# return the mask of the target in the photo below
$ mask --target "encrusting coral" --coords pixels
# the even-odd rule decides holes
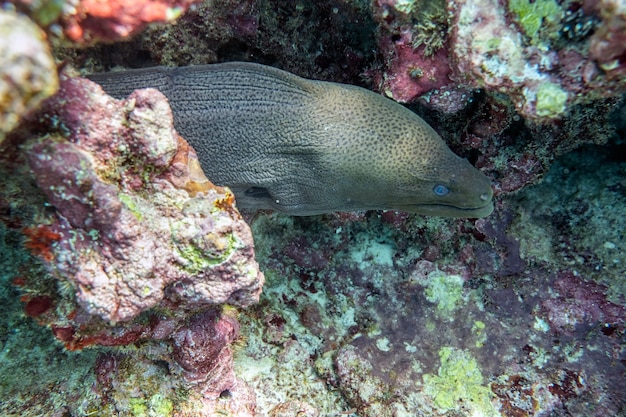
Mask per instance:
[[[65,134],[50,132],[23,145],[36,182],[58,213],[44,226],[59,237],[51,246],[49,263],[52,273],[71,281],[76,288],[77,300],[86,312],[110,322],[124,322],[165,301],[202,306],[228,302],[245,306],[257,301],[263,280],[253,259],[252,240],[247,227],[232,205],[234,200],[228,191],[213,186],[205,179],[201,179],[195,154],[177,135],[172,126],[172,117],[165,98],[155,90],[137,91],[122,103],[105,96],[97,85],[83,79],[65,79],[60,92],[46,103],[39,116],[62,124]],[[204,185],[204,191],[189,193],[184,186],[193,182]]]
[[[492,0],[443,2],[381,0],[374,2],[374,15],[380,24],[379,45],[384,54],[384,62],[380,72],[373,71],[374,80],[385,94],[403,102],[410,102],[430,91],[434,96],[448,94],[447,84],[467,89],[480,88],[492,94],[506,94],[520,114],[532,121],[544,123],[563,118],[572,105],[614,95],[617,88],[624,90],[623,66],[618,58],[624,51],[624,31],[626,15],[622,2],[611,0],[596,2],[574,1],[560,3],[553,0],[513,0],[502,2]]]

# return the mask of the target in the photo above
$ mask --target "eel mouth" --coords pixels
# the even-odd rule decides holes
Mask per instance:
[[[473,207],[459,207],[450,205],[438,204],[422,204],[410,205],[403,207],[398,207],[398,210],[417,213],[425,215],[456,218],[481,218],[486,217],[492,213],[494,209],[493,201],[489,200],[487,203],[481,206]]]

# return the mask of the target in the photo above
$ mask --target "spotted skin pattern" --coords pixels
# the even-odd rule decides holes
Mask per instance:
[[[437,133],[417,115],[394,101],[360,87],[305,79],[275,68],[253,63],[231,62],[231,63],[175,68],[158,67],[89,76],[114,97],[121,98],[138,88],[158,88],[168,99],[173,112],[176,130],[195,148],[206,176],[216,184],[231,187],[240,208],[275,210],[293,215],[312,215],[330,212],[378,209],[397,210],[445,217],[485,217],[493,211],[491,184],[487,177],[465,160],[453,154]]]

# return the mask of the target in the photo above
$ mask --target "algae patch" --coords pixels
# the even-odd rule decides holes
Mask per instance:
[[[477,362],[471,355],[464,351],[450,347],[443,347],[439,352],[441,364],[436,375],[427,374],[423,376],[424,384],[424,392],[433,399],[434,406],[445,411],[457,409],[460,400],[468,407],[472,417],[483,416],[487,417],[494,416],[500,416],[491,401],[493,394],[488,386],[483,385],[483,377]]]
[[[557,117],[566,111],[566,104],[568,97],[568,93],[565,91],[557,84],[549,82],[544,82],[538,87],[536,98],[536,114],[543,117]]]
[[[426,287],[425,292],[426,299],[430,302],[437,304],[437,312],[446,316],[450,316],[460,305],[464,299],[463,294],[463,285],[464,281],[462,277],[458,275],[448,275],[438,270],[432,272],[428,275],[428,279],[425,283]]]
[[[534,1],[526,0],[511,0],[509,3],[509,8],[513,14],[517,16],[517,20],[524,32],[530,39],[532,43],[537,45],[541,43],[538,36],[542,30],[552,32],[547,29],[555,29],[563,16],[563,9],[553,0],[538,0]]]

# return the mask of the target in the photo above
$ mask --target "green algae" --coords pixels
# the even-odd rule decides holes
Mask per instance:
[[[563,16],[563,10],[555,0],[538,0],[534,1],[526,0],[509,0],[509,10],[516,15],[519,24],[526,35],[530,38],[531,44],[538,46],[542,44],[541,34],[545,32],[549,36],[556,36],[555,33],[558,33],[558,26]]]
[[[129,400],[130,410],[129,410],[132,417],[166,417],[172,414],[174,407],[171,400],[159,394],[156,394],[147,399],[139,397],[137,398],[132,398]]]
[[[477,340],[476,341],[475,346],[478,348],[483,347],[487,339],[487,335],[485,331],[486,325],[483,321],[475,320],[472,326],[471,331],[475,336]]]
[[[142,355],[147,351],[136,350],[131,347],[119,349],[127,354],[117,356],[118,366],[114,378],[115,379],[107,407],[112,414],[116,412],[133,417],[168,417],[172,415],[177,404],[187,400],[184,390],[180,390],[179,382],[168,377],[168,370],[157,361]],[[107,415],[104,411],[101,415]]]
[[[438,270],[430,273],[426,282],[425,296],[428,301],[436,304],[437,312],[444,316],[452,316],[452,313],[460,306],[463,299],[463,285],[464,281],[462,277],[457,275],[448,275]]]
[[[226,250],[220,254],[215,253],[213,254],[209,253],[201,247],[192,243],[188,245],[177,245],[177,252],[190,263],[184,267],[189,271],[193,273],[197,273],[211,267],[225,262],[236,249],[236,241],[235,237],[231,235],[228,241],[228,246]]]
[[[136,203],[131,195],[123,193],[118,193],[118,197],[120,201],[133,215],[138,221],[142,221],[143,215],[139,207]]]
[[[32,3],[34,8],[32,12],[34,20],[40,25],[44,27],[48,26],[58,20],[62,13],[65,6],[66,2],[65,0],[48,0],[44,1],[36,1]]]
[[[500,416],[491,401],[493,394],[488,386],[483,385],[483,377],[480,369],[475,359],[467,352],[450,347],[443,347],[439,352],[441,364],[436,375],[427,374],[423,376],[425,393],[431,397],[436,407],[444,411],[456,409],[460,400],[472,409],[471,416]]]
[[[566,105],[568,97],[568,93],[565,91],[557,84],[549,82],[544,82],[538,87],[536,98],[536,112],[537,116],[554,118],[564,113],[566,109]]]
[[[201,235],[200,231],[196,231],[197,235],[193,235],[195,226],[188,219],[184,219],[173,224],[171,234],[177,254],[189,262],[183,266],[186,271],[195,274],[226,261],[240,246],[239,240],[232,234],[225,236],[221,236],[211,233]],[[191,232],[192,236],[184,235]]]
[[[415,6],[415,5],[418,0],[398,0],[394,6],[396,10],[406,14],[410,14],[413,10]]]
[[[433,55],[436,51],[443,47],[447,40],[447,36],[449,24],[449,16],[445,1],[439,0],[430,0],[428,1],[422,1],[417,7],[413,7],[414,15],[418,13],[417,21],[414,25],[412,46],[416,48],[422,45],[424,46],[424,55],[428,57]],[[419,11],[419,13],[414,12]]]

